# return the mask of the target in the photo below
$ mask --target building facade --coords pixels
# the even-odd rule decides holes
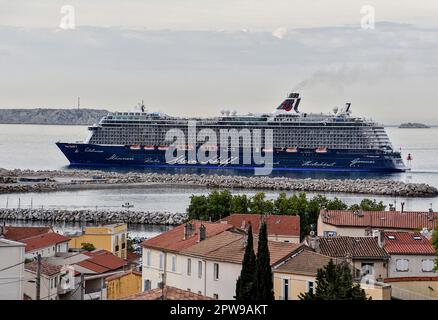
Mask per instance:
[[[24,264],[25,256],[25,244],[18,242],[1,238],[0,239],[0,300],[22,300],[24,292],[23,287],[25,280]]]

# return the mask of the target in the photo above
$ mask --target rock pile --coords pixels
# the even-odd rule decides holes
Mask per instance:
[[[215,188],[232,188],[266,190],[324,192],[367,194],[408,197],[432,197],[438,195],[438,188],[422,183],[407,183],[399,181],[384,179],[299,179],[284,177],[254,176],[235,176],[196,174],[171,174],[132,172],[125,173],[111,172],[92,170],[46,171],[18,170],[0,170],[0,175],[17,176],[45,176],[49,178],[66,177],[71,178],[70,182],[38,184],[37,190],[28,191],[45,191],[65,189],[73,185],[83,188],[90,186],[135,184],[166,184],[190,186],[201,186]],[[21,184],[11,186],[0,186],[0,193],[11,192],[20,192]]]
[[[131,211],[87,210],[72,210],[50,209],[0,209],[0,220],[42,221],[51,222],[82,222],[105,223],[113,223],[120,222],[136,224],[172,225],[178,225],[184,222],[186,215],[185,213],[156,212],[136,211]]]

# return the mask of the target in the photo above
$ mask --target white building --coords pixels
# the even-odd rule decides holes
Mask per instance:
[[[0,239],[0,300],[23,300],[23,284],[25,280],[24,266],[25,256],[25,245],[22,243],[1,238]]]
[[[21,240],[26,246],[25,253],[25,257],[28,259],[32,259],[36,258],[39,254],[43,257],[53,257],[57,253],[68,252],[69,248],[69,242],[70,238],[64,236],[57,233],[52,232],[38,235],[28,238]]]
[[[61,288],[60,287],[61,274],[62,266],[54,265],[42,260],[41,265],[40,290],[40,300],[58,300],[58,292]],[[37,261],[33,261],[25,265],[25,276],[27,280],[24,283],[24,293],[34,301],[37,297],[36,287],[37,271]]]
[[[164,281],[167,285],[218,299],[234,299],[235,294],[236,282],[240,274],[245,248],[247,235],[243,230],[233,227],[223,228],[228,224],[218,223],[204,223],[206,232],[199,231],[198,235],[194,234],[184,238],[184,230],[192,227],[181,226],[174,229],[143,243],[143,290],[154,289]],[[271,264],[277,263],[295,252],[302,245],[292,243],[269,241]],[[253,245],[257,248],[257,241],[256,237]],[[183,235],[178,242],[179,232]],[[194,222],[193,225],[198,226],[200,222]],[[157,249],[161,244],[161,250]],[[168,250],[171,245],[172,251]]]

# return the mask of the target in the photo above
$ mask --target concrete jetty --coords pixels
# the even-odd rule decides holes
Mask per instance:
[[[438,195],[438,189],[425,183],[408,183],[386,179],[297,179],[285,177],[253,176],[234,176],[198,174],[174,174],[131,172],[123,173],[94,170],[39,171],[27,170],[8,170],[0,169],[0,193],[31,192],[45,192],[61,190],[97,188],[104,188],[112,186],[117,186],[121,187],[133,185],[137,186],[158,184],[192,186],[201,186],[209,188],[218,188],[289,191],[297,191],[362,194],[407,197],[434,197]],[[19,177],[45,177],[51,182],[31,183],[20,183]],[[2,179],[6,181],[17,181],[9,183],[1,183]]]

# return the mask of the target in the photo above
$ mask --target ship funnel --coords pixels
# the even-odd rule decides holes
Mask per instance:
[[[290,93],[288,97],[281,103],[279,107],[277,107],[277,110],[283,110],[287,112],[291,111],[292,109],[297,113],[299,113],[298,107],[301,99],[299,96],[299,93]]]

